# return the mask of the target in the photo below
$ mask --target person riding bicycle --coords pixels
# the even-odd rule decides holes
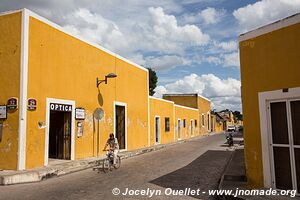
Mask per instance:
[[[106,143],[104,148],[103,151],[106,151],[107,146],[109,146],[109,150],[112,154],[113,152],[113,165],[116,165],[117,155],[119,150],[119,146],[117,138],[115,138],[113,133],[112,132],[109,136],[109,139],[107,141],[107,143]]]

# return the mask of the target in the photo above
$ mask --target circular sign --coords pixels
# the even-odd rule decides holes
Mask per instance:
[[[93,115],[95,119],[100,120],[104,117],[104,110],[101,108],[97,108],[94,112],[94,114]]]

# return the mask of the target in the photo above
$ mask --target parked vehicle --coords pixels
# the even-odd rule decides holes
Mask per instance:
[[[234,132],[236,129],[235,125],[228,125],[227,131],[230,132]]]
[[[233,138],[232,133],[228,133],[226,137],[227,143],[229,146],[229,147],[233,146],[234,142],[233,144]]]

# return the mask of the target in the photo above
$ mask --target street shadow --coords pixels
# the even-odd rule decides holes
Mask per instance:
[[[173,190],[183,190],[186,188],[190,188],[191,190],[195,190],[200,189],[199,195],[187,195],[197,199],[217,199],[217,196],[209,196],[208,190],[218,189],[219,182],[225,167],[232,152],[228,151],[209,150],[184,167],[165,175],[151,181],[150,183],[166,188],[170,188]]]

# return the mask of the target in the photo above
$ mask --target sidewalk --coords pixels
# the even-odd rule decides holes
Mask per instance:
[[[52,177],[57,177],[63,175],[94,167],[106,157],[102,156],[100,157],[96,157],[78,160],[73,161],[67,160],[55,160],[50,162],[48,166],[28,170],[20,171],[8,170],[0,171],[0,185],[9,185],[23,183],[36,182],[40,181],[45,180]],[[124,159],[150,152],[160,150],[168,146],[169,146],[185,142],[202,138],[206,137],[208,136],[196,136],[196,137],[167,144],[162,144],[144,148],[132,151],[122,152],[119,153],[121,159]],[[209,135],[213,135],[213,133]]]
[[[219,186],[219,190],[231,190],[235,191],[238,187],[239,190],[249,190],[248,186],[247,188],[247,184],[246,169],[244,159],[244,148],[242,147],[237,147],[233,153],[226,167],[221,179]],[[279,196],[237,196],[237,197],[222,195],[224,196],[219,196],[219,199],[226,200],[231,200],[235,199],[244,200],[266,200],[264,199],[271,200],[284,200],[299,199],[299,197]],[[259,189],[263,190],[263,187]]]

